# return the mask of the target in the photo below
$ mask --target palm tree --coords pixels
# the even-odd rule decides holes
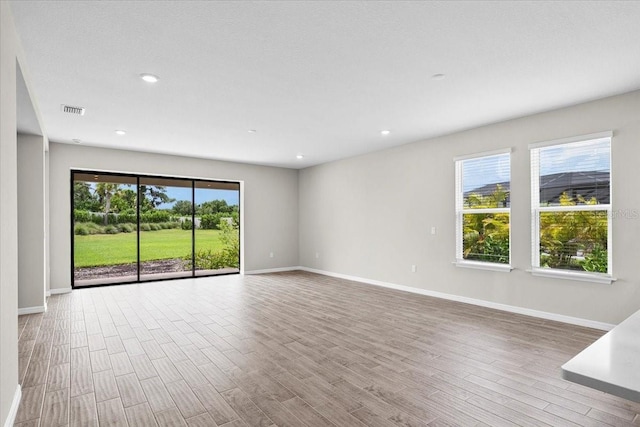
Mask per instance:
[[[110,211],[111,205],[111,199],[113,196],[121,191],[119,184],[111,183],[105,183],[101,182],[96,185],[95,192],[99,197],[104,207],[104,214],[103,221],[105,226],[108,225],[108,215]]]

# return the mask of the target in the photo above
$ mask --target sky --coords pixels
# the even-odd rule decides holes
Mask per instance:
[[[510,181],[510,153],[500,154],[500,155],[463,160],[463,192],[470,191],[488,184]]]
[[[200,204],[207,201],[218,200],[225,200],[228,205],[239,205],[239,191],[231,190],[208,189],[196,188],[195,194],[196,204]],[[191,201],[191,188],[185,187],[165,187],[168,196],[176,200],[174,202],[162,204],[157,207],[160,209],[170,209],[176,201],[184,200]],[[135,185],[122,185],[121,188],[126,189],[131,189],[135,191]],[[95,183],[90,183],[93,192],[95,188]]]
[[[228,205],[239,205],[239,191],[229,190],[203,189],[197,188],[195,192],[195,203],[200,204],[207,201],[216,200],[225,200]],[[175,199],[175,201],[184,200],[191,201],[191,188],[177,187],[166,187],[167,195],[171,198]],[[157,208],[162,209],[170,209],[175,202],[167,204],[162,204]]]
[[[610,143],[609,139],[573,143],[540,148],[541,176],[564,172],[595,171],[610,172]],[[492,156],[464,160],[463,177],[463,191],[465,192],[476,189],[488,184],[510,181],[509,153]]]

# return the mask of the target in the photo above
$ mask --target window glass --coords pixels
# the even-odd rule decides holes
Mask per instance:
[[[532,205],[533,233],[532,262],[534,267],[547,268],[582,272],[611,273],[611,234],[610,175],[611,141],[610,136],[567,143],[531,148],[532,176]]]
[[[456,185],[457,191],[456,198],[457,232],[456,257],[458,261],[474,261],[501,264],[510,264],[510,153],[497,154],[474,157],[456,161]]]

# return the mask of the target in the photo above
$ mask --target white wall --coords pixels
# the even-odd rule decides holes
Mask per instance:
[[[16,76],[18,40],[8,2],[0,1],[0,8],[0,332],[0,423],[4,425],[5,421],[9,416],[18,383],[17,306],[18,263],[17,258],[18,247],[17,240],[17,169],[16,88]]]
[[[46,279],[45,226],[45,142],[43,136],[25,135],[20,134],[17,139],[18,149],[18,258],[19,267],[18,298],[18,306],[20,313],[43,312],[46,305]]]
[[[45,213],[44,223],[45,233],[44,239],[45,261],[45,288],[47,295],[49,295],[50,287],[50,219],[49,214],[50,210],[49,189],[49,164],[48,141],[47,139],[45,147],[44,187]]]
[[[50,267],[51,275],[50,286],[52,290],[68,288],[71,282],[70,237],[70,170],[74,168],[86,168],[110,171],[244,181],[244,270],[249,271],[294,266],[298,265],[298,211],[297,170],[173,156],[125,151],[55,143],[49,143],[49,150],[50,234]],[[274,252],[274,258],[269,257],[270,252]]]
[[[618,323],[640,308],[640,275],[637,267],[640,254],[640,203],[638,164],[640,157],[640,91],[510,121],[301,170],[299,181],[300,264],[305,267],[428,290],[607,323]],[[613,222],[613,273],[619,280],[611,285],[535,277],[524,271],[531,266],[529,143],[592,133],[605,130],[613,130],[612,154],[613,210],[636,212],[635,217],[616,216]],[[512,264],[516,269],[510,273],[463,269],[451,265],[455,258],[454,156],[499,149],[513,147],[511,194],[512,218]],[[437,235],[430,235],[431,226],[437,227]],[[410,273],[411,264],[417,265],[417,273]]]

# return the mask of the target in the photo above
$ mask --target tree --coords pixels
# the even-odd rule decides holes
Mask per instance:
[[[100,202],[104,209],[104,214],[103,221],[105,226],[108,225],[108,214],[110,213],[111,205],[111,201],[112,197],[120,191],[120,185],[113,183],[105,183],[101,182],[96,185],[95,193],[98,195]]]
[[[131,189],[123,189],[112,196],[111,202],[112,210],[119,212],[131,211],[131,210],[135,211],[137,207],[136,192]]]
[[[184,200],[180,200],[176,202],[175,203],[172,209],[175,214],[181,216],[191,216],[192,214],[192,204],[190,201]]]
[[[210,214],[225,213],[229,213],[233,212],[235,205],[229,206],[225,200],[213,200],[204,202],[197,207],[197,214],[201,215]]]
[[[84,181],[74,181],[74,209],[78,210],[91,211],[96,211],[101,209],[101,204],[96,195],[91,193],[91,187],[89,183]]]
[[[162,186],[154,186],[140,185],[141,205],[141,211],[145,212],[156,208],[160,205],[166,203],[170,203],[176,200],[169,197],[166,192],[166,187]]]

